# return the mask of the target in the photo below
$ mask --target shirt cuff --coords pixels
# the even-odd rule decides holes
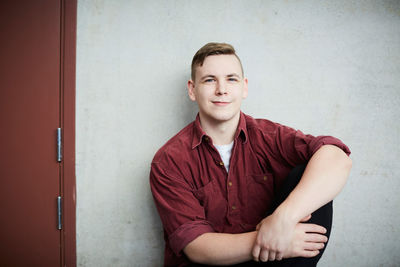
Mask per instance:
[[[313,155],[321,146],[326,145],[332,145],[336,146],[341,149],[349,156],[351,152],[349,148],[342,142],[338,139],[334,137],[330,136],[325,136],[323,137],[317,137],[317,139],[322,138],[319,140],[317,140],[315,145],[313,146],[312,147],[311,155]]]
[[[179,255],[184,247],[199,236],[205,233],[211,232],[215,232],[211,225],[206,221],[190,221],[190,222],[183,224],[170,235],[169,236],[169,244],[171,248],[176,255]]]

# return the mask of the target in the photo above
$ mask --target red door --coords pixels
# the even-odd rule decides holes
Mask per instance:
[[[60,39],[61,8],[60,0],[7,1],[1,0],[0,6],[0,155],[0,266],[61,266],[61,232],[58,228],[57,213],[57,199],[61,192],[61,166],[57,159],[57,130],[60,126]]]

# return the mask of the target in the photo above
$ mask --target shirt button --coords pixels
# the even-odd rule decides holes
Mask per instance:
[[[220,163],[219,161],[219,165],[222,166],[225,164],[221,161]]]
[[[232,182],[228,182],[228,185],[231,186],[232,186]]]
[[[206,142],[207,141],[210,139],[207,137],[204,138]]]
[[[263,178],[265,182],[267,180],[267,176],[265,176]]]
[[[236,206],[234,204],[232,207],[232,210],[235,210],[236,208]]]

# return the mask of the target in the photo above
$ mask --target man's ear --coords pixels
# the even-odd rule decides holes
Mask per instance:
[[[243,92],[242,97],[243,99],[247,98],[248,94],[248,80],[249,79],[245,78],[243,80],[244,85],[243,83]]]
[[[187,84],[189,98],[193,101],[196,101],[195,92],[194,94],[195,86],[193,80],[190,79]]]

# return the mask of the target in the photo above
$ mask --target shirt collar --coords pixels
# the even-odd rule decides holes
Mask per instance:
[[[199,114],[198,113],[194,122],[193,132],[192,149],[196,148],[198,146],[202,143],[203,140],[208,140],[206,139],[211,138],[205,133],[201,127]],[[246,143],[248,139],[247,137],[248,135],[247,131],[245,114],[242,112],[240,112],[240,117],[238,127],[235,134],[234,139],[236,140],[240,135],[241,139],[242,137],[243,143]]]

